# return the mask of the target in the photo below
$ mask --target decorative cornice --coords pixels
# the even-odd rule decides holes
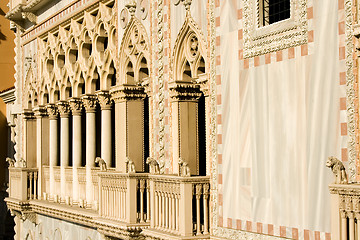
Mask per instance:
[[[95,95],[85,95],[81,97],[83,104],[84,107],[86,112],[88,113],[95,112],[96,110],[96,105],[97,99]]]
[[[49,116],[49,119],[52,120],[56,120],[58,115],[58,110],[55,104],[48,104],[46,107],[47,112]]]
[[[98,99],[99,105],[100,103],[101,110],[110,110],[111,108],[111,95],[110,97],[109,91],[100,91],[96,93]]]
[[[173,101],[196,101],[200,98],[202,94],[200,90],[200,85],[190,82],[179,81],[175,81],[170,83],[169,82],[170,96]]]
[[[6,90],[0,93],[0,98],[2,98],[5,103],[6,104],[14,102],[16,100],[15,93],[15,89],[14,87],[10,88],[12,89]]]
[[[124,85],[121,85],[111,88],[110,92],[111,96],[111,99],[113,99],[115,103],[126,101],[137,100],[143,99],[147,96],[146,95],[144,91],[144,88],[140,86],[130,85],[122,84]]]
[[[70,113],[70,110],[68,102],[64,101],[60,101],[56,104],[61,118],[68,118]]]

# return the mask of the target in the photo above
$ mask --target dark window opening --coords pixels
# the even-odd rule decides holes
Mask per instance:
[[[111,113],[111,128],[112,132],[111,137],[111,145],[112,152],[111,157],[112,155],[111,163],[111,167],[115,167],[115,108],[114,104],[112,104]]]
[[[69,161],[68,165],[71,166],[73,166],[73,118],[72,114],[69,114]]]
[[[145,172],[149,172],[149,168],[148,164],[145,164],[146,160],[150,155],[149,148],[150,148],[149,127],[149,99],[147,96],[144,100],[144,157],[143,161],[144,159]]]
[[[81,162],[81,166],[83,166],[83,168],[86,164],[86,142],[85,144],[86,138],[86,116],[85,111],[83,108],[81,115],[81,137],[82,141],[81,146],[81,158],[82,156]]]
[[[205,103],[205,99],[204,95],[202,95],[199,100],[198,105],[198,132],[199,140],[198,138],[199,146],[198,145],[199,152],[199,175],[202,176],[206,176],[206,114]]]
[[[95,115],[96,121],[96,155],[97,157],[101,157],[101,112],[100,105],[98,104],[96,104],[96,111]]]
[[[60,153],[61,139],[61,135],[60,137],[61,131],[61,121],[58,117],[57,124],[57,161],[56,166],[60,166]]]
[[[262,18],[262,25],[265,26],[290,18],[290,0],[260,0],[262,1],[260,5],[262,12],[261,10]]]

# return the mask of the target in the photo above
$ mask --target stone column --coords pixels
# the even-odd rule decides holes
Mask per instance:
[[[60,137],[60,182],[61,202],[65,204],[66,192],[66,179],[65,174],[66,176],[65,168],[69,166],[69,114],[70,112],[68,103],[64,101],[60,101],[57,103],[57,107],[60,114],[60,130],[61,128]]]
[[[20,167],[25,167],[32,168],[36,166],[36,145],[35,147],[36,141],[36,127],[34,119],[34,115],[32,111],[30,110],[24,110],[23,114],[24,128],[24,138],[23,161],[19,164],[21,164]]]
[[[81,100],[77,98],[72,98],[69,102],[73,117],[73,204],[78,204],[79,200],[79,191],[80,191],[79,187],[78,172],[78,168],[81,167],[82,153],[82,134],[81,130],[82,128],[81,124],[82,104]]]
[[[201,96],[200,86],[191,82],[181,81],[177,81],[169,83],[172,111],[172,128],[173,148],[173,165],[174,173],[179,173],[178,159],[181,158],[188,163],[192,175],[199,175],[198,134],[198,100]]]
[[[49,151],[48,153],[49,148],[48,143],[48,135],[49,135],[47,130],[48,128],[47,119],[45,119],[46,113],[46,109],[43,107],[38,107],[34,108],[34,114],[36,118],[36,127],[37,131],[36,136],[36,143],[37,161],[36,165],[38,169],[38,191],[37,196],[38,196],[40,200],[43,195],[42,196],[42,192],[45,192],[45,186],[42,186],[45,184],[42,173],[43,169],[42,168],[43,165],[48,165],[48,157]]]
[[[95,167],[96,149],[96,119],[95,115],[96,109],[96,97],[93,95],[86,95],[82,97],[82,98],[86,113],[86,203],[87,207],[91,207],[94,199],[93,192],[93,188],[91,172],[92,168]]]
[[[134,163],[136,171],[144,171],[144,101],[145,95],[143,87],[131,85],[120,85],[112,88],[110,92],[111,96],[115,103],[115,139],[116,169],[117,171],[126,172],[126,157],[129,157]]]
[[[111,103],[110,94],[106,91],[102,91],[97,93],[98,100],[101,108],[101,158],[105,160],[107,167],[111,167],[112,151],[112,145],[111,141],[112,139],[112,135],[111,128],[112,130],[111,111]]]
[[[58,114],[57,108],[54,104],[50,104],[48,105],[47,106],[47,110],[49,117],[49,148],[49,153],[50,183],[50,199],[54,199],[55,189],[54,168],[54,166],[56,166],[58,159],[58,138],[57,134]]]

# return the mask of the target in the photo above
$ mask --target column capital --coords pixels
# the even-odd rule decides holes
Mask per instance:
[[[110,93],[111,95],[111,99],[113,99],[115,103],[126,101],[137,100],[143,99],[147,96],[146,95],[142,86],[131,85],[123,84],[124,85],[115,86],[111,88]]]
[[[96,94],[102,111],[103,110],[110,110],[111,108],[111,97],[109,93],[109,91],[97,91]]]
[[[49,116],[50,121],[51,120],[56,120],[56,118],[57,120],[58,110],[55,104],[48,104],[46,107],[47,112]]]
[[[80,98],[71,98],[69,101],[69,106],[71,110],[73,115],[81,115],[83,106],[82,101]]]
[[[84,95],[81,97],[83,104],[84,107],[86,112],[93,112],[93,114],[96,110],[96,103],[97,99],[95,95],[91,95],[87,94],[88,95]]]
[[[56,103],[61,118],[68,118],[70,113],[70,111],[69,104],[65,101],[59,101],[58,103],[57,101],[57,105]]]
[[[200,98],[202,94],[200,90],[200,85],[192,82],[186,81],[174,81],[170,83],[169,82],[170,96],[173,102],[174,101],[196,101]]]
[[[34,114],[36,118],[41,118],[47,115],[47,112],[46,107],[42,106],[36,106],[38,107],[34,107],[33,110]]]
[[[22,113],[25,120],[32,119],[34,116],[34,114],[32,110],[30,109],[24,109]]]

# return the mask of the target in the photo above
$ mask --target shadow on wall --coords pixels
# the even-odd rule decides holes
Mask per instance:
[[[1,24],[0,26],[0,45],[1,43],[1,42],[6,40],[7,39],[6,35],[3,34],[1,30]],[[5,16],[5,12],[0,8],[0,16]]]
[[[7,156],[8,152],[7,146],[8,138],[8,129],[6,117],[0,110],[0,239],[14,239],[14,222],[13,218],[10,214],[4,201],[4,198],[8,196],[6,190],[7,186],[6,184],[8,181],[5,176],[7,176],[6,172],[7,170],[7,164],[5,160]]]

